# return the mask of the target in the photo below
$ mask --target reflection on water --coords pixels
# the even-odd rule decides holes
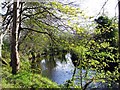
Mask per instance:
[[[62,84],[66,82],[64,81],[70,80],[72,77],[74,69],[75,68],[72,62],[70,56],[71,58],[70,54],[67,54],[66,57],[65,55],[66,61],[61,62],[61,60],[57,59],[56,58],[54,63],[53,60],[48,59],[50,60],[44,59],[42,60],[40,64],[41,66],[42,71],[42,75],[46,77],[59,84]],[[74,82],[77,84],[80,82],[80,78],[79,71],[81,70],[77,69],[76,72],[76,78],[79,78],[79,79]],[[92,76],[95,75],[95,72],[92,71],[90,75],[89,76],[90,78],[94,77]],[[84,70],[82,70],[82,74],[85,75],[86,71]],[[85,83],[85,81],[83,81],[83,86]]]
[[[66,60],[66,61],[61,62],[61,60],[56,58],[55,61],[55,63],[53,60],[49,59],[43,59],[40,64],[42,71],[42,75],[46,77],[59,84],[64,84],[65,82],[66,81],[71,79],[73,74],[74,68],[75,68],[72,62],[70,56],[71,58],[70,54],[68,54],[65,56]],[[90,84],[89,87],[99,88],[103,87],[101,88],[105,87],[105,84],[103,84],[100,82],[94,83],[94,82]],[[76,75],[78,75],[75,77],[78,78],[79,77],[78,81],[76,78],[76,80],[75,82],[78,86],[80,81],[80,77],[79,71],[81,70],[77,69],[76,71]],[[88,75],[89,77],[90,78],[94,77],[96,73],[95,71],[89,71]],[[82,70],[82,72],[83,78],[86,72],[86,70]],[[86,81],[82,81],[83,85],[85,85]]]
[[[65,55],[66,61],[61,62],[61,60],[57,59],[55,59],[56,63],[55,61],[54,64],[52,60],[48,60],[46,59],[45,61],[45,59],[41,61],[40,66],[41,64],[42,74],[42,75],[47,77],[53,81],[59,84],[62,84],[66,82],[64,81],[70,80],[72,77],[74,69],[75,68],[72,62],[70,56],[71,58],[70,54],[67,54],[66,57]],[[80,78],[79,71],[81,71],[77,69],[76,72],[76,78]],[[92,78],[95,72],[92,72],[92,74],[88,76],[90,76],[90,78]],[[82,70],[82,74],[85,75],[86,71],[84,70]],[[81,81],[79,79],[75,81],[76,83],[77,84]],[[83,86],[85,84],[84,80],[83,82]]]
[[[41,61],[42,73],[42,75],[47,77],[53,81],[59,84],[62,84],[67,80],[71,79],[73,72],[74,68],[74,64],[73,66],[72,62],[70,58],[70,54],[67,54],[66,56],[67,62],[63,61],[62,63],[59,59],[56,59],[56,63],[55,64],[51,61],[49,60],[45,60],[45,59]]]

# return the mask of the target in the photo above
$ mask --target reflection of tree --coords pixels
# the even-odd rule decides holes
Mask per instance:
[[[50,61],[50,59],[48,60],[46,60],[46,66],[48,69],[48,71],[51,71],[55,66],[56,68],[56,63],[53,59],[52,61],[52,57]]]
[[[47,58],[43,60],[45,60],[45,62],[43,63],[41,63],[41,67],[43,70],[42,71],[43,75],[48,76],[46,77],[52,78],[52,74],[53,70],[56,66],[56,62],[51,59],[53,58],[48,58],[50,59]]]

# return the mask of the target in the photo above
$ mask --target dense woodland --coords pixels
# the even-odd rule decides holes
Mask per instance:
[[[113,88],[111,87],[118,88],[119,86],[119,76],[120,68],[119,70],[120,58],[120,29],[119,31],[120,22],[118,25],[119,17],[110,17],[105,14],[100,14],[94,17],[86,16],[83,10],[75,6],[71,3],[65,3],[58,1],[51,1],[29,2],[20,2],[19,0],[16,2],[6,2],[2,3],[2,9],[6,9],[6,13],[1,15],[2,22],[2,26],[0,30],[0,62],[2,66],[0,75],[2,76],[1,84],[2,88],[78,88],[82,90],[86,90],[91,83],[95,83],[100,82],[105,84],[109,88]],[[51,63],[56,62],[56,58],[58,58],[62,61],[66,61],[65,55],[69,53],[71,55],[71,59],[74,66],[73,74],[71,79],[66,81],[66,83],[60,85],[50,80],[46,77],[42,76],[41,72],[41,68],[40,68],[38,63],[45,59],[51,60]],[[78,79],[80,84],[79,85],[75,84],[75,73],[78,68],[79,72],[80,70]],[[88,76],[89,71],[94,71],[97,73],[92,77]],[[82,70],[86,70],[85,75],[83,75]],[[120,9],[119,2],[115,2],[118,3],[118,10]],[[83,85],[83,79],[86,82]]]

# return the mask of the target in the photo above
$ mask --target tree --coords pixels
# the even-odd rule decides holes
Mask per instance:
[[[18,12],[19,9],[16,8],[19,8],[19,1],[15,1],[17,2],[13,2],[13,23],[12,30],[11,43],[11,62],[12,66],[11,64],[12,68],[12,73],[15,74],[16,74],[20,67],[20,62],[18,50],[18,37],[19,23],[19,16],[18,18],[19,14],[19,10]]]
[[[107,62],[105,63],[109,65],[105,67],[106,69],[106,70],[104,69],[106,72],[108,68],[109,71],[114,71],[113,67],[114,68],[116,66],[118,66],[117,60],[119,59],[115,57],[117,57],[117,49],[119,46],[117,45],[117,41],[118,37],[117,36],[118,32],[116,28],[115,29],[113,22],[112,24],[112,20],[111,20],[106,16],[100,16],[99,18],[95,20],[97,23],[98,24],[96,28],[97,28],[96,33],[97,31],[97,35],[94,36],[96,42],[100,44],[101,46],[100,45],[101,49],[100,47],[99,52],[105,52],[103,53],[107,52],[111,55],[114,54],[113,56],[106,55],[108,54],[106,53],[107,54],[102,56],[104,56],[104,58],[103,62]],[[108,63],[107,61],[108,59]]]
[[[0,58],[2,58],[2,50],[3,38],[3,34],[2,30],[3,32],[2,27],[0,27],[1,32],[0,33]],[[0,14],[0,19],[1,23],[0,21],[0,26],[2,26],[2,20],[3,22],[2,17]]]
[[[30,33],[33,34],[39,33],[39,34],[43,35],[43,39],[45,36],[50,39],[50,43],[53,42],[55,43],[57,39],[57,37],[61,36],[61,32],[63,32],[65,33],[68,28],[71,30],[70,26],[63,22],[65,21],[63,17],[68,15],[70,17],[75,16],[76,10],[77,10],[79,14],[79,10],[72,8],[68,5],[64,5],[58,2],[48,2],[44,1],[42,2],[16,2],[12,3],[8,2],[3,3],[4,6],[2,7],[7,7],[7,12],[4,16],[3,21],[3,27],[4,25],[5,29],[9,29],[9,32],[12,33],[11,39],[11,60],[12,70],[13,74],[15,74],[19,68],[19,60],[18,51],[21,44],[24,40],[29,37]],[[59,17],[58,12],[62,14]],[[11,25],[12,27],[12,32],[11,31]],[[34,45],[38,45],[38,46],[40,45],[36,44]],[[13,24],[13,25],[11,24],[12,22]],[[32,36],[31,34],[30,38]],[[68,10],[71,9],[70,11]],[[31,47],[32,48],[35,46]]]
[[[2,23],[3,19],[1,14],[0,19],[1,22],[0,23],[1,28],[0,26],[0,61],[6,65],[8,64],[2,57],[2,47],[3,49],[2,45],[3,47],[3,41],[4,37],[6,34],[8,30],[5,30],[5,32],[3,26],[2,28]]]
[[[95,20],[97,24],[96,28],[97,28],[96,32],[97,34],[94,38],[97,40],[94,40],[98,42],[98,39],[100,43],[105,42],[109,42],[110,46],[115,47],[117,47],[117,37],[116,36],[118,31],[117,30],[115,27],[115,26],[112,21],[111,19],[110,19],[106,16],[102,16],[98,17],[98,19],[95,19]]]
[[[118,2],[118,9],[119,13],[118,11],[119,17],[119,22],[118,24],[119,28],[118,26],[119,32],[119,44],[118,42],[119,50],[119,55],[120,53],[120,0]]]

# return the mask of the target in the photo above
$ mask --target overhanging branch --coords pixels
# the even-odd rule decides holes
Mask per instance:
[[[43,34],[51,35],[49,33],[40,31],[30,28],[21,28],[22,30],[26,30],[24,29],[31,31]]]

